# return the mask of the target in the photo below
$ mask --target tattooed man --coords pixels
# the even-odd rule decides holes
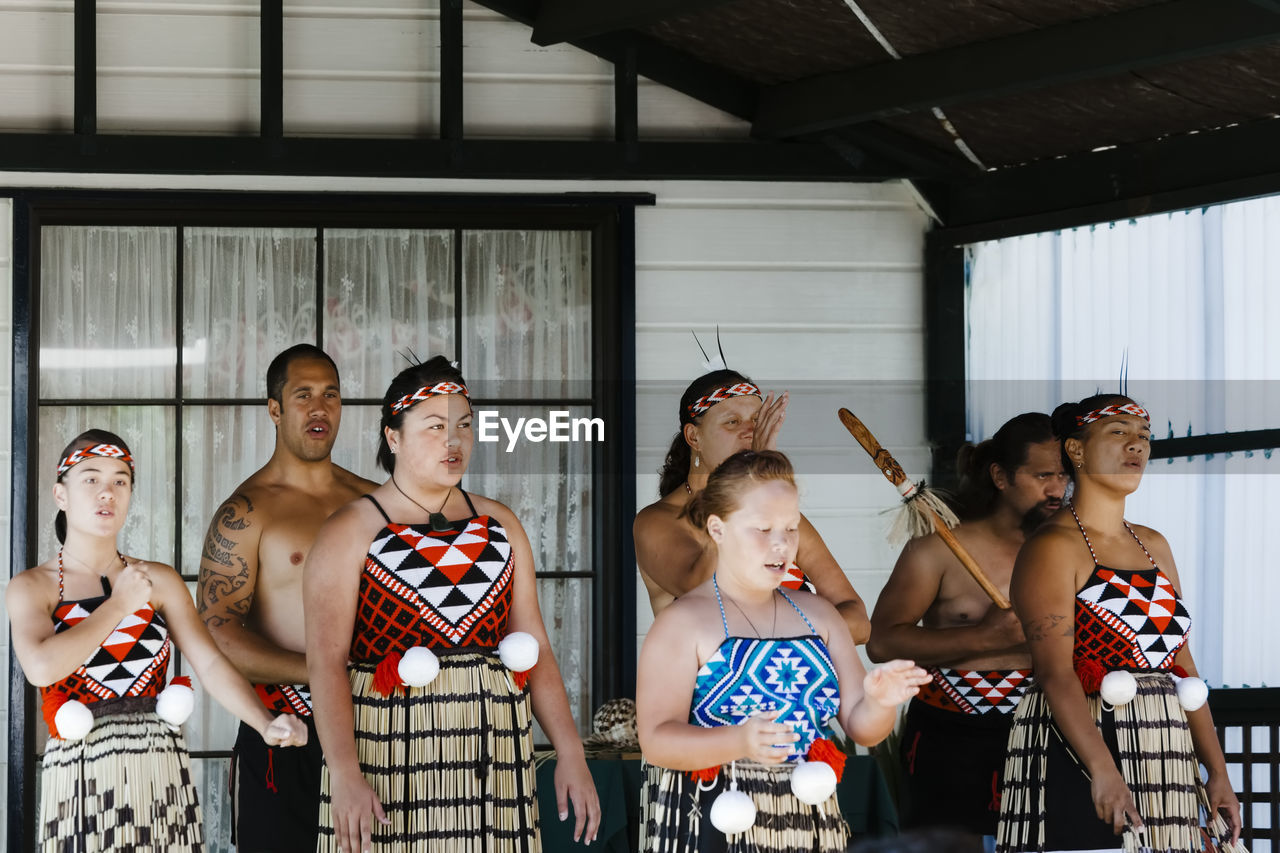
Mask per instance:
[[[331,358],[315,346],[300,343],[279,354],[267,369],[268,413],[276,428],[275,450],[269,461],[235,490],[217,509],[206,536],[200,569],[199,606],[203,618],[222,651],[254,685],[268,708],[298,715],[312,729],[306,749],[272,750],[242,724],[232,759],[233,815],[232,838],[241,853],[315,850],[322,757],[312,722],[307,679],[302,591],[302,568],[317,531],[332,512],[378,485],[333,464],[329,456],[340,424],[341,400],[338,371]]]

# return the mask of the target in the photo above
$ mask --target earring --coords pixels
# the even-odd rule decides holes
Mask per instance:
[[[695,454],[693,462],[694,467],[700,467],[700,456]]]
[[[1083,468],[1084,463],[1083,460],[1081,460],[1076,462],[1076,466],[1078,469]]]

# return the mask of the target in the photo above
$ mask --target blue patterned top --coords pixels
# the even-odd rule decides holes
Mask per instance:
[[[705,727],[737,725],[756,712],[782,709],[778,721],[792,726],[800,736],[788,760],[806,754],[814,740],[827,736],[829,723],[839,710],[840,696],[838,679],[828,649],[803,612],[782,590],[778,591],[802,617],[813,633],[809,636],[762,639],[730,636],[718,585],[713,576],[713,585],[720,608],[726,639],[697,673],[689,723]]]

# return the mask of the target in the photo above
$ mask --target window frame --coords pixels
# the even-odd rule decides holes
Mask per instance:
[[[39,470],[29,454],[37,442],[40,406],[87,402],[39,399],[41,229],[46,226],[157,226],[177,229],[176,315],[182,318],[182,228],[206,226],[317,229],[317,306],[323,302],[323,232],[331,228],[395,228],[453,230],[454,285],[462,278],[462,233],[468,230],[573,230],[589,232],[591,249],[592,379],[590,400],[594,415],[609,425],[604,442],[592,443],[591,572],[538,571],[538,579],[590,577],[592,611],[590,708],[609,698],[633,695],[636,650],[634,578],[619,568],[635,564],[630,522],[635,515],[635,206],[654,203],[648,193],[534,194],[395,194],[208,192],[98,192],[51,190],[7,193],[13,199],[13,397],[11,576],[36,563],[39,519],[35,510]],[[35,841],[35,734],[37,702],[11,650],[9,688],[9,811],[7,835],[11,850],[28,850]],[[91,405],[147,404],[174,407],[179,429],[184,405],[180,352],[173,398],[90,400]],[[175,554],[192,545],[182,541],[181,513],[175,513]],[[181,495],[182,447],[178,441],[174,486]],[[244,399],[202,399],[193,405],[244,404]],[[455,306],[455,336],[461,343],[461,304]],[[215,758],[229,754],[225,751],[199,751],[192,758]],[[316,336],[323,341],[323,311],[316,311]],[[494,403],[539,403],[544,400],[490,400]],[[350,398],[348,404],[381,403],[377,400]]]

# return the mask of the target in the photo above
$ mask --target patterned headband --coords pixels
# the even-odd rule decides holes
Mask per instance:
[[[390,408],[393,415],[401,412],[418,402],[437,396],[460,394],[469,400],[469,395],[466,387],[462,384],[450,381],[443,381],[430,386],[424,386],[392,403]]]
[[[760,388],[749,382],[742,382],[729,386],[717,388],[700,398],[688,407],[688,411],[691,418],[696,418],[707,411],[716,404],[732,397],[745,396],[761,396]]]
[[[73,466],[91,457],[115,458],[127,463],[132,476],[136,475],[133,459],[129,453],[119,446],[107,443],[102,443],[76,450],[62,460],[57,469],[57,478],[59,479]]]
[[[1125,404],[1116,404],[1105,406],[1082,415],[1076,416],[1076,426],[1081,427],[1107,417],[1122,414],[1129,414],[1138,416],[1150,423],[1150,417],[1147,411],[1135,403],[1127,403]]]

